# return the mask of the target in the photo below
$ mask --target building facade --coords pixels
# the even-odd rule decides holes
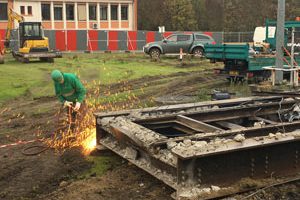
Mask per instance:
[[[7,15],[7,11],[10,7],[17,13],[23,15],[26,21],[31,22],[42,22],[44,29],[53,30],[79,30],[83,29],[94,30],[126,30],[130,31],[137,30],[137,0],[88,0],[90,1],[82,0],[5,0],[0,0],[0,29],[6,29],[8,16]],[[15,23],[15,27],[17,28],[17,23]]]

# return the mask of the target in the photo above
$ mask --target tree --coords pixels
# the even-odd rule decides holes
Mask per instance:
[[[253,0],[249,1],[243,0],[150,0],[139,0],[138,17],[138,22],[139,30],[157,30],[158,26],[166,25],[166,30],[175,31],[195,31],[199,30],[204,31],[216,31],[239,32],[254,31],[255,27],[264,25],[267,18],[269,19],[276,20],[277,14],[277,6],[278,0]],[[295,20],[296,16],[300,16],[300,0],[286,0],[286,20]]]
[[[141,30],[151,30],[153,31],[158,29],[158,25],[159,26],[163,25],[164,19],[163,15],[164,9],[161,8],[161,5],[163,5],[162,0],[150,0],[152,1],[146,0],[139,0],[138,7],[138,29]]]
[[[192,0],[165,0],[164,5],[165,11],[166,11],[164,16],[165,18],[164,22],[167,30],[178,31],[191,31],[198,30],[198,26],[197,24],[195,11],[193,8]]]

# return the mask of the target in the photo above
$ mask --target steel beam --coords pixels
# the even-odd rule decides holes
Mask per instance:
[[[273,184],[280,180],[285,180],[300,174],[299,154],[300,150],[300,120],[289,122],[281,121],[284,113],[295,114],[293,110],[294,106],[297,102],[291,99],[276,98],[258,98],[249,100],[241,99],[219,102],[202,103],[197,105],[186,104],[173,106],[168,107],[116,112],[110,113],[95,114],[97,125],[97,142],[113,151],[176,190],[177,199],[181,200],[192,199],[207,199],[226,196],[235,193],[263,187],[268,184]],[[265,122],[260,126],[254,126],[255,122]],[[252,184],[251,188],[247,187],[247,181]]]

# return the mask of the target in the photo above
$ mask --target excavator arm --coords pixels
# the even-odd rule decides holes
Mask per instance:
[[[14,11],[10,8],[8,11],[8,22],[5,38],[5,47],[8,48],[9,48],[10,41],[11,37],[11,31],[14,27],[13,28],[14,23],[14,19],[15,20],[19,23],[24,21],[24,17],[20,15]]]

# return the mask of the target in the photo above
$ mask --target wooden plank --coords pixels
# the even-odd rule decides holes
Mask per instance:
[[[221,126],[232,130],[235,129],[241,129],[246,128],[240,125],[225,121],[220,121],[215,123]]]
[[[193,119],[182,115],[178,115],[176,119],[181,123],[193,128],[193,129],[197,130],[201,130],[203,132],[209,132],[222,131],[224,130],[219,128],[206,123],[199,121]]]

